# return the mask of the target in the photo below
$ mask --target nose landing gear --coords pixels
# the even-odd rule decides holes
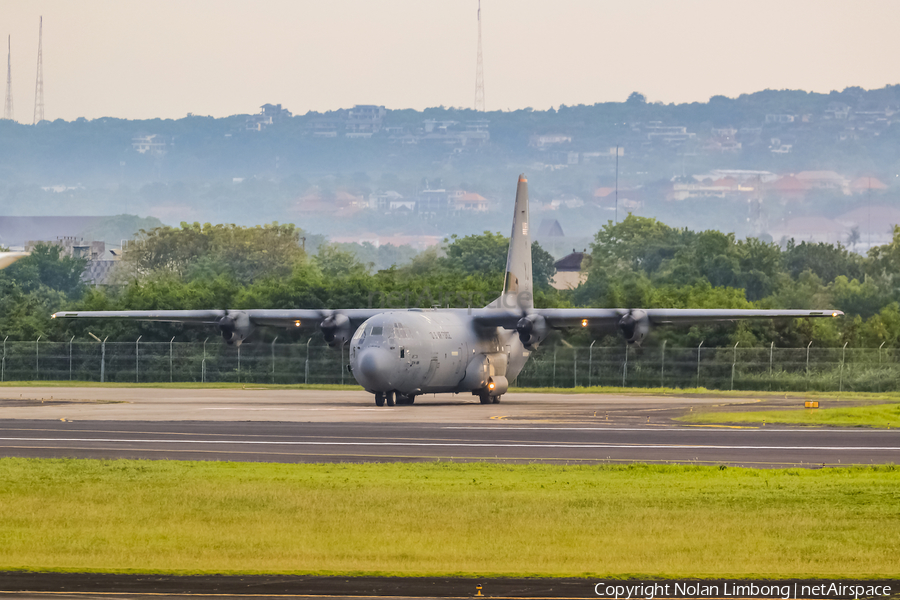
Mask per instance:
[[[498,404],[500,401],[501,395],[492,395],[487,392],[481,392],[479,395],[479,399],[481,404]]]
[[[387,406],[395,406],[394,392],[375,392],[375,402],[376,406],[381,407],[387,404]],[[398,404],[400,403],[399,400],[401,396],[398,393]]]

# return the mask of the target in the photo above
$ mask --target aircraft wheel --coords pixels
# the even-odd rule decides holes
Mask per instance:
[[[383,393],[379,392],[378,391],[375,395],[375,402],[376,406],[380,407],[384,406],[385,401],[385,397]]]
[[[394,394],[393,392],[386,392],[385,394],[385,398],[387,406],[393,406],[395,405]]]
[[[415,394],[397,394],[396,399],[396,405],[413,405],[415,398]]]
[[[406,404],[409,405],[413,405],[416,397],[415,394],[411,394],[407,396],[407,400]]]
[[[501,396],[499,395],[495,396],[493,396],[492,399],[494,404],[499,404],[500,402]]]
[[[492,399],[490,395],[486,393],[482,393],[479,395],[480,403],[483,404],[488,404],[492,403]]]

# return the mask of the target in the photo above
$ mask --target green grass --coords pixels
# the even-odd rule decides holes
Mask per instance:
[[[419,463],[301,465],[158,461],[45,460],[0,458],[0,568],[84,571],[312,573],[322,574],[603,576],[868,577],[897,576],[900,547],[900,470],[892,466],[809,470],[761,470],[689,466],[573,466]]]
[[[693,412],[678,419],[682,421],[694,423],[775,423],[855,427],[896,428],[900,425],[900,403],[889,403],[864,406],[810,409],[772,410],[737,412]]]

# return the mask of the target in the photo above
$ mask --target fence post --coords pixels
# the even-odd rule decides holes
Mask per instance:
[[[596,341],[596,339],[591,341],[592,342],[589,348],[589,387],[592,387],[592,350],[593,346]]]
[[[845,361],[845,354],[846,348],[849,342],[845,342],[845,343],[842,349],[842,359],[840,367],[840,374],[839,393],[842,393],[842,389],[843,373]]]
[[[169,355],[170,361],[170,383],[173,382],[173,344],[175,337],[174,335],[173,337],[170,341],[170,357]]]
[[[36,370],[36,374],[35,379],[39,381],[39,341],[42,337],[42,333],[37,339],[35,343],[35,358],[36,362],[35,364]]]
[[[554,348],[553,362],[552,377],[552,383],[551,387],[556,387],[555,382],[556,384],[556,368],[557,354],[558,348]]]
[[[276,370],[275,363],[275,343],[279,337],[276,335],[271,344],[272,364],[272,383],[275,384],[275,374]]]
[[[239,384],[241,381],[241,345],[238,345],[237,350],[237,377]]]
[[[573,387],[577,387],[577,349],[573,349]]]
[[[206,338],[203,343],[203,356],[201,364],[201,382],[204,383],[206,382],[206,344],[209,338]]]
[[[770,358],[769,373],[770,377],[772,376],[773,368],[773,357],[774,345],[774,341],[772,341],[770,347]]]
[[[340,382],[342,386],[344,383],[344,345],[342,342],[340,349],[341,354],[340,367]]]
[[[135,346],[135,365],[136,369],[135,382],[139,384],[139,342],[142,337],[142,334],[136,339]]]
[[[700,367],[701,349],[703,344],[705,340],[700,342],[698,346],[697,367],[697,382],[696,387],[700,387],[699,383],[700,381]]]
[[[733,359],[731,377],[731,390],[734,391],[734,377],[735,373],[736,355],[736,350],[739,343],[738,341],[734,346],[733,353]]]
[[[73,335],[69,343],[69,357],[68,355],[69,361],[69,379],[71,382],[73,374],[72,363],[73,358],[72,349],[72,343],[75,336]]]
[[[810,341],[807,347],[806,356],[806,374],[807,392],[809,389],[809,380],[810,376],[809,365],[809,357],[810,347],[813,341]]]
[[[626,341],[625,350],[625,356],[623,366],[623,374],[622,387],[626,387],[627,374],[628,358],[628,349],[629,347]]]
[[[879,367],[881,370],[882,360],[882,347],[884,346],[885,342],[884,340],[879,347]],[[881,392],[880,379],[878,383],[878,387],[877,391]]]
[[[309,345],[313,337],[310,337],[307,342],[306,347],[305,373],[304,384],[308,386],[309,370]]]
[[[5,371],[6,349],[6,342],[8,338],[8,334],[4,339],[3,344],[3,352],[2,361],[0,361],[0,381],[5,381]]]
[[[664,340],[662,345],[661,356],[661,387],[665,387],[664,384],[664,371],[665,351],[667,340]]]
[[[105,346],[108,335],[101,343],[101,383],[105,383]]]

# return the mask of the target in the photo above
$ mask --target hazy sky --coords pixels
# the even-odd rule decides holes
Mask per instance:
[[[437,105],[471,107],[474,101],[478,0],[150,0],[0,0],[0,34],[11,34],[14,102],[16,120],[31,123],[33,114],[39,15],[44,17],[43,44],[46,118],[71,120],[78,117],[179,118],[189,113],[218,116],[256,112],[262,103],[280,103],[297,114],[367,104],[419,109]],[[632,90],[643,92],[653,102],[705,101],[714,94],[733,96],[768,88],[790,88],[824,92],[856,85],[871,89],[900,81],[900,34],[900,1],[760,0],[617,0],[482,0],[482,17],[486,107],[493,110],[624,100]]]

